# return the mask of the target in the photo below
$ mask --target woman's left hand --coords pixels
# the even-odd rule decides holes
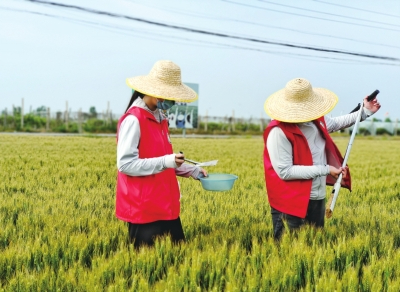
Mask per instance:
[[[366,96],[364,99],[364,107],[368,110],[373,113],[375,113],[379,110],[381,106],[377,99],[378,98],[373,99],[372,101],[368,101]]]
[[[205,169],[201,168],[200,171],[206,178],[208,175],[207,171]]]

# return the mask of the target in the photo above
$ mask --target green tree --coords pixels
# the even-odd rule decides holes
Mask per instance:
[[[46,106],[42,105],[42,106],[37,108],[36,111],[39,112],[46,112],[47,110]]]
[[[89,111],[91,119],[92,118],[97,118],[97,112],[95,107],[93,105],[92,107],[90,107]]]
[[[42,105],[42,106],[37,108],[36,110],[36,114],[40,116],[46,116],[47,112],[47,110],[46,106]]]
[[[14,115],[20,115],[21,113],[21,107],[14,107],[13,110]]]

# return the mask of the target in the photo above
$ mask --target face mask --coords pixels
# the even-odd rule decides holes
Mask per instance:
[[[175,103],[175,101],[171,100],[165,100],[161,101],[157,100],[157,108],[163,110],[167,110],[171,108]]]

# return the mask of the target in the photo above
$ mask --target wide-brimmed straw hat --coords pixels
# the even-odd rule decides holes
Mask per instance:
[[[194,102],[198,97],[197,93],[192,89],[181,82],[181,71],[180,67],[171,61],[162,60],[156,62],[148,75],[132,77],[126,79],[127,85],[133,89],[146,95],[169,100],[174,100],[180,102]]]
[[[270,117],[279,121],[291,123],[298,123],[312,121],[330,112],[335,106],[339,98],[332,92],[323,88],[313,88],[308,80],[301,78],[297,78],[288,82],[285,88],[280,90],[269,96],[265,102],[264,107],[265,111]]]

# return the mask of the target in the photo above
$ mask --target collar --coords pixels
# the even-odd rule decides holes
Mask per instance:
[[[165,119],[166,119],[166,117],[161,110],[157,109],[153,111],[148,107],[142,99],[140,97],[136,99],[131,106],[132,107],[134,106],[139,107],[145,110],[153,115],[156,120],[160,122]]]

